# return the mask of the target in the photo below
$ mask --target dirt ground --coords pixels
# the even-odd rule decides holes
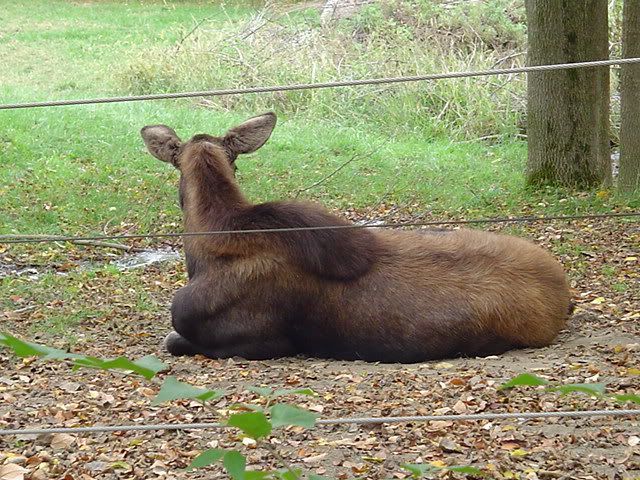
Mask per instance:
[[[170,374],[196,385],[227,389],[231,394],[214,404],[217,411],[224,414],[232,403],[262,401],[244,388],[262,385],[278,388],[309,387],[319,394],[315,397],[286,397],[288,401],[318,412],[322,418],[342,417],[635,408],[631,405],[581,394],[559,395],[531,387],[499,392],[499,384],[523,372],[535,373],[556,384],[597,382],[605,384],[610,393],[640,393],[640,223],[616,221],[584,222],[530,225],[517,231],[554,251],[567,267],[579,306],[567,329],[549,348],[513,351],[498,357],[447,360],[410,365],[390,365],[297,358],[254,362],[237,359],[216,361],[203,358],[172,358],[158,347],[169,328],[168,312],[140,313],[100,283],[85,296],[113,313],[103,318],[83,322],[74,333],[78,340],[73,348],[84,353],[109,357],[125,354],[130,358],[154,353],[171,367]],[[476,466],[493,478],[546,479],[640,479],[640,420],[639,416],[567,419],[434,422],[404,424],[319,426],[310,431],[295,427],[277,432],[271,440],[290,464],[324,475],[340,478],[405,478],[409,475],[398,466],[404,462]],[[149,406],[158,388],[145,381],[108,372],[74,371],[65,364],[13,358],[7,351],[0,351],[0,428],[206,421],[217,421],[216,415],[195,403],[184,402],[158,407]],[[201,449],[241,446],[252,468],[264,467],[272,461],[266,451],[246,444],[231,430],[202,431],[126,433],[62,436],[0,437],[0,464],[14,463],[26,469],[25,478],[96,479],[199,479],[224,477],[216,467],[190,473],[182,470]],[[159,303],[168,307],[175,284],[166,286],[159,280],[180,277],[177,283],[184,282],[182,266],[173,262],[146,267],[138,288],[149,290]],[[34,297],[12,310],[0,311],[4,330],[27,338],[46,307]],[[43,336],[40,341],[56,346],[56,339]],[[465,478],[458,474],[446,473],[453,478]]]

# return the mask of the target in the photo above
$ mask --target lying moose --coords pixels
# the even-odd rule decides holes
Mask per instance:
[[[491,355],[520,347],[541,347],[550,344],[564,326],[571,311],[570,293],[562,267],[550,254],[522,239],[473,230],[418,232],[384,231],[350,228],[271,232],[258,232],[254,230],[308,227],[345,226],[350,225],[316,204],[293,202],[272,202],[253,205],[244,197],[235,180],[235,162],[238,155],[254,152],[268,140],[276,123],[275,114],[269,113],[251,118],[220,137],[200,134],[183,143],[172,129],[163,125],[146,126],[140,132],[150,153],[180,170],[179,196],[186,232],[223,230],[237,233],[184,237],[189,283],[177,291],[171,307],[173,330],[166,338],[165,346],[172,355],[202,354],[212,358],[239,356],[248,359],[266,359],[300,354],[336,359],[410,363],[446,357]]]

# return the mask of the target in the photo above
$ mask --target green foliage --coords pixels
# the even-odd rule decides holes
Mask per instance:
[[[220,449],[209,449],[200,453],[190,464],[187,468],[189,470],[206,467],[211,465],[217,462],[222,459],[226,452],[226,450]]]
[[[275,398],[286,395],[302,395],[315,396],[316,394],[314,391],[308,388],[290,389],[276,389],[276,390],[266,387],[248,387],[248,391],[256,393],[262,396],[268,397],[272,399]]]
[[[182,216],[176,201],[177,172],[144,153],[138,130],[151,122],[172,125],[184,138],[196,133],[218,134],[260,109],[276,109],[280,121],[271,141],[255,154],[238,160],[240,185],[252,201],[284,200],[329,174],[356,155],[356,159],[326,182],[301,194],[334,209],[375,209],[381,200],[433,216],[482,216],[522,213],[540,214],[600,212],[640,207],[640,195],[628,198],[600,198],[595,191],[583,194],[553,188],[537,192],[523,188],[526,143],[512,135],[522,130],[524,76],[499,77],[230,97],[193,101],[139,102],[88,107],[17,110],[0,115],[0,233],[102,233],[106,224],[110,234],[180,230]],[[142,68],[140,91],[312,81],[488,68],[507,56],[523,51],[520,34],[509,26],[521,26],[522,1],[468,2],[442,2],[431,0],[397,2],[369,14],[367,32],[356,17],[331,30],[319,29],[316,12],[310,9],[283,16],[280,9],[257,12],[258,4],[179,2],[166,9],[160,2],[92,2],[85,4],[59,1],[29,0],[29,9],[5,2],[0,33],[10,34],[12,42],[0,42],[0,58],[12,58],[12,69],[0,69],[0,102],[118,95],[138,89],[136,77],[127,81],[126,73]],[[50,278],[48,289],[22,278],[0,280],[0,305],[18,290],[39,290],[46,296],[56,295],[58,287],[66,298],[73,298],[68,278]],[[77,315],[51,316],[34,326],[70,332],[65,328],[97,313],[77,311]],[[523,55],[499,62],[498,67],[523,62]],[[151,308],[158,303],[142,295],[139,304]],[[36,247],[13,246],[12,252],[35,251]],[[387,34],[377,23],[396,25]],[[205,21],[181,43],[199,20]],[[43,35],[53,40],[42,49]],[[244,40],[241,34],[258,28]],[[42,31],[43,21],[52,27]]]
[[[42,357],[46,359],[51,359],[64,360],[69,359],[84,358],[84,356],[77,354],[71,354],[65,351],[38,344],[23,341],[7,333],[0,333],[0,344],[1,344],[13,350],[14,354],[20,357],[26,357],[35,356]]]
[[[619,395],[613,395],[613,398],[617,401],[622,403],[629,402],[633,403],[640,404],[640,395],[628,394],[623,394]]]
[[[550,388],[551,391],[557,391],[564,395],[575,392],[580,393],[585,393],[589,395],[596,396],[602,396],[605,392],[606,386],[603,384],[592,383],[594,384],[575,384],[563,385],[555,387]]]
[[[469,466],[438,466],[427,464],[402,464],[401,468],[407,470],[412,474],[412,478],[420,478],[426,474],[441,472],[443,471],[448,472],[452,472],[463,473],[471,475],[484,477],[487,475],[477,468]]]
[[[277,472],[259,471],[249,471],[245,470],[244,475],[244,480],[256,480],[269,479],[282,478],[282,475]]]
[[[103,360],[87,356],[87,357],[76,359],[74,363],[74,367],[85,367],[106,370],[116,369],[134,372],[148,379],[152,378],[158,373],[167,369],[166,365],[154,356],[146,356],[132,362],[122,356],[112,360]]]
[[[141,375],[147,379],[151,379],[158,373],[167,369],[166,365],[155,357],[151,356],[146,356],[134,361],[121,357],[115,359],[103,360],[95,357],[72,353],[42,345],[23,341],[7,333],[2,333],[0,336],[0,344],[10,348],[17,356],[24,357],[29,357],[34,356],[46,359],[65,360],[71,361],[72,365],[77,368],[82,367],[106,370],[122,370],[135,373]]]
[[[524,1],[520,0],[495,0],[491,2],[469,2],[449,3],[430,0],[385,0],[365,8],[353,19],[347,22],[355,31],[391,40],[398,37],[402,40],[420,40],[432,48],[434,43],[441,49],[455,50],[470,53],[475,49],[499,51],[519,49],[526,44],[526,31]]]
[[[532,374],[523,373],[505,383],[500,386],[499,389],[509,389],[518,386],[539,386],[549,384],[545,379]]]
[[[240,453],[236,451],[232,450],[227,452],[226,452],[223,458],[223,464],[225,469],[229,475],[233,480],[245,480],[246,462],[246,458]]]
[[[132,52],[116,76],[125,90],[137,94],[185,90],[195,90],[330,81],[339,79],[413,75],[445,71],[487,69],[501,63],[506,51],[524,51],[524,27],[522,21],[523,2],[501,1],[485,7],[485,2],[463,2],[455,8],[455,15],[441,3],[433,1],[394,1],[384,5],[367,7],[354,19],[343,22],[336,28],[321,28],[312,10],[296,17],[267,9],[245,23],[203,24],[195,35],[176,45],[143,48]],[[516,133],[524,111],[524,77],[515,77],[509,82],[485,78],[413,83],[383,87],[346,88],[284,92],[270,94],[211,98],[206,103],[220,109],[254,111],[275,108],[280,112],[311,117],[334,116],[337,111],[340,119],[353,123],[376,125],[407,133],[469,137]],[[522,61],[524,56],[512,56],[512,61]],[[242,36],[237,33],[247,30],[254,33]]]
[[[272,424],[264,413],[260,412],[247,412],[247,413],[232,414],[227,421],[227,425],[236,427],[242,430],[247,435],[256,440],[269,435],[272,429]]]
[[[170,376],[165,379],[159,392],[152,402],[152,405],[158,405],[164,402],[180,399],[192,399],[204,402],[221,397],[224,393],[223,391],[198,388],[188,384],[178,381],[174,376]]]
[[[298,469],[292,469],[290,470],[278,472],[278,478],[282,480],[297,480],[301,478],[303,474],[302,470]],[[311,475],[310,478],[311,480]]]
[[[273,427],[295,425],[310,428],[314,427],[318,415],[291,405],[277,403],[270,408],[271,420]]]
[[[568,384],[556,386],[549,385],[549,382],[542,378],[532,374],[523,373],[499,386],[499,390],[506,390],[522,386],[545,386],[545,391],[552,392],[557,392],[563,395],[574,393],[584,393],[596,397],[606,396],[613,399],[618,402],[622,403],[629,402],[640,404],[640,396],[632,394],[607,394],[605,385],[600,383],[578,384]]]

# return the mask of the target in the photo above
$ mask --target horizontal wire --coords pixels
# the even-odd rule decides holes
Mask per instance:
[[[436,421],[469,421],[515,419],[560,418],[578,418],[600,416],[640,416],[640,409],[619,409],[613,410],[558,411],[546,412],[492,413],[447,415],[407,416],[383,417],[352,417],[316,420],[316,425],[386,424],[391,423],[406,423]],[[15,429],[0,429],[0,436],[13,435],[37,435],[59,433],[73,434],[88,433],[98,433],[128,431],[184,430],[194,430],[228,428],[225,424],[214,422],[209,423],[185,423],[141,424],[105,426],[75,427],[29,428]]]
[[[283,233],[305,231],[349,229],[372,228],[393,228],[450,225],[458,225],[504,223],[526,223],[590,219],[640,217],[640,212],[592,214],[534,217],[492,218],[479,219],[397,223],[391,224],[357,224],[299,227],[261,229],[229,230],[190,232],[172,232],[166,233],[132,234],[89,236],[43,236],[35,237],[25,234],[0,235],[0,244],[34,243],[53,242],[66,242],[135,239],[186,237],[199,236],[250,234],[265,233]]]
[[[510,74],[572,69],[640,63],[640,58],[617,59],[544,65],[474,71],[455,72],[397,77],[392,77],[300,84],[269,86],[262,86],[234,89],[228,89],[154,94],[86,99],[75,99],[18,103],[0,104],[0,110],[79,105],[129,102],[153,100],[219,96],[303,90],[370,85],[402,83],[446,79]]]

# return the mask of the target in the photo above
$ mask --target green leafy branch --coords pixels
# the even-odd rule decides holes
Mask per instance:
[[[533,374],[523,373],[499,386],[499,390],[508,390],[516,387],[525,386],[543,386],[545,391],[552,392],[556,392],[562,395],[573,393],[584,393],[596,397],[606,397],[622,403],[629,402],[640,404],[640,395],[630,394],[614,394],[606,393],[606,385],[599,383],[569,384],[561,385],[552,385],[545,379]]]
[[[280,397],[287,395],[316,395],[311,389],[287,389],[275,390],[263,387],[249,387],[250,391],[266,398],[266,406],[237,404],[235,408],[249,411],[231,414],[223,423],[227,426],[237,428],[245,435],[264,447],[285,467],[275,471],[254,471],[246,470],[246,457],[236,450],[210,449],[203,452],[194,459],[187,469],[202,468],[221,461],[224,469],[233,480],[271,479],[294,480],[301,479],[305,472],[290,467],[279,452],[265,439],[277,428],[291,426],[314,427],[317,418],[316,414],[295,406],[284,403],[273,403]],[[137,374],[159,385],[159,392],[151,402],[153,406],[176,400],[196,400],[208,407],[211,401],[216,400],[225,395],[224,391],[196,387],[170,376],[166,377],[161,383],[155,378],[158,373],[165,371],[169,368],[154,356],[146,356],[134,361],[121,357],[103,360],[96,357],[73,353],[39,344],[24,341],[6,333],[0,333],[0,344],[11,349],[18,357],[38,357],[48,360],[56,360],[68,362],[74,369],[83,368],[119,371],[126,374]],[[321,476],[306,474],[310,480],[322,480]]]
[[[76,369],[81,367],[105,370],[117,370],[139,374],[149,381],[158,373],[167,370],[167,366],[154,356],[146,356],[134,361],[121,357],[105,360],[90,356],[68,352],[43,345],[23,341],[11,335],[4,333],[0,333],[0,345],[3,345],[13,350],[14,354],[20,357],[39,357],[49,360],[55,360],[68,361]]]
[[[252,404],[236,404],[231,407],[237,411],[224,420],[224,425],[238,429],[247,437],[270,452],[283,468],[273,471],[255,471],[246,469],[247,463],[246,457],[236,449],[209,449],[202,452],[192,461],[187,470],[206,467],[221,462],[224,469],[233,480],[251,480],[264,479],[297,480],[305,477],[311,480],[329,480],[324,477],[292,468],[268,439],[275,429],[291,426],[314,428],[318,415],[304,409],[277,400],[284,395],[316,395],[311,389],[273,389],[266,387],[247,387],[250,391],[265,398],[264,406]],[[27,342],[5,333],[0,333],[0,344],[11,349],[18,357],[38,357],[49,360],[68,361],[74,369],[87,368],[118,371],[125,374],[139,375],[159,385],[159,391],[151,404],[155,406],[177,400],[193,400],[201,402],[205,407],[211,407],[211,402],[224,396],[226,391],[200,388],[178,380],[172,376],[166,377],[162,383],[155,376],[169,368],[154,356],[146,356],[133,361],[123,357],[103,360],[96,357],[68,352],[43,345]],[[597,397],[607,397],[619,402],[632,402],[640,405],[640,396],[633,394],[607,394],[605,385],[597,383],[581,384],[551,385],[547,380],[532,374],[524,373],[502,384],[498,389],[507,390],[522,386],[544,387],[544,391],[557,392],[563,395],[571,393],[584,393]],[[483,477],[487,474],[472,466],[452,466],[428,464],[402,464],[402,468],[410,472],[413,478],[445,471]]]
[[[469,466],[438,466],[430,464],[402,464],[400,467],[408,471],[412,474],[412,478],[420,478],[427,474],[435,474],[441,472],[450,472],[461,473],[481,477],[487,477],[487,474],[477,468]]]

